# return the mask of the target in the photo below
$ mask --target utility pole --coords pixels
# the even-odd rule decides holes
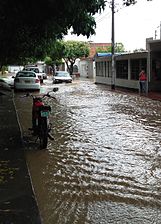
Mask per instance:
[[[111,45],[112,51],[112,62],[111,77],[111,89],[114,90],[115,90],[115,82],[116,76],[115,78],[116,74],[115,61],[115,27],[114,29],[115,25],[114,17],[115,9],[115,1],[113,0],[111,2],[112,18],[112,30],[111,41],[112,47]],[[134,4],[138,1],[134,0],[122,0],[124,1],[124,5],[129,6],[132,4]],[[148,0],[146,1],[150,1],[152,0]]]
[[[112,62],[111,77],[112,75],[111,80],[111,89],[114,90],[115,90],[115,37],[114,22],[114,9],[115,5],[114,4],[114,0],[112,0],[112,8],[111,6],[112,14],[112,33],[111,37],[112,47],[111,45],[112,49]]]
[[[157,39],[157,30],[155,30],[155,39]]]
[[[161,38],[161,20],[160,22],[160,40]]]

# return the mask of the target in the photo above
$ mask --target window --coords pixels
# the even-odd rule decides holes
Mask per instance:
[[[121,61],[116,61],[116,78],[124,79],[128,79],[128,60],[119,60]]]
[[[106,61],[105,64],[105,77],[110,77],[109,66],[109,61]]]
[[[110,62],[108,61],[104,61],[102,62],[96,62],[96,74],[97,76],[106,77],[110,77],[110,69],[109,65],[110,67]]]
[[[147,59],[145,58],[141,59],[132,59],[130,60],[131,66],[131,79],[134,80],[138,80],[139,78],[139,74],[142,68],[144,68],[146,72],[147,63]]]
[[[28,68],[24,68],[23,70],[28,71],[34,71],[35,73],[39,73],[39,69],[34,67],[26,67]]]
[[[99,76],[103,76],[103,62],[96,62],[96,75]]]
[[[31,72],[18,72],[16,76],[17,77],[36,77],[35,73]]]
[[[99,62],[97,62],[95,63],[96,71],[96,76],[99,76]]]

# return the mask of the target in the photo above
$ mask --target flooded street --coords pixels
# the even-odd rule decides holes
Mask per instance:
[[[15,96],[15,101],[25,142],[26,156],[43,222],[43,224],[155,224],[161,224],[161,102],[152,100],[136,95],[109,91],[106,86],[96,85],[91,80],[77,80],[70,84],[59,84],[59,91],[55,94],[57,101],[50,99],[48,101],[52,108],[51,120],[53,124],[53,133],[55,140],[49,142],[48,150],[37,150],[35,145],[29,144],[28,129],[31,125],[31,109],[29,106],[32,100],[26,99],[21,99]],[[50,82],[48,88],[52,88]]]

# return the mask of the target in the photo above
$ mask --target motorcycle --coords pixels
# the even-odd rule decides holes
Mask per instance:
[[[41,96],[37,96],[27,93],[26,96],[28,96],[32,97],[33,101],[32,106],[32,128],[29,128],[29,130],[33,131],[33,135],[38,137],[36,138],[39,139],[40,145],[40,149],[44,149],[47,148],[48,142],[48,137],[50,140],[54,140],[53,136],[50,134],[51,128],[51,124],[49,120],[49,116],[51,111],[51,107],[50,105],[46,105],[43,100],[46,97],[57,99],[49,94],[52,92],[54,92],[58,91],[58,88],[53,88],[53,90],[46,93]]]

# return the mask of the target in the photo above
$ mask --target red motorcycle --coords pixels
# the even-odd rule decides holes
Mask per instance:
[[[49,137],[52,141],[53,139],[53,138],[50,133],[51,129],[51,124],[49,120],[49,115],[51,111],[51,106],[45,104],[43,100],[45,97],[49,97],[55,99],[55,97],[51,96],[50,93],[58,91],[58,88],[54,88],[53,90],[48,92],[49,93],[44,94],[41,96],[35,96],[31,94],[26,94],[26,96],[30,96],[33,98],[32,111],[32,128],[28,129],[33,131],[33,135],[37,136],[37,140],[38,138],[40,142],[40,148],[43,149],[47,148],[48,140]]]

